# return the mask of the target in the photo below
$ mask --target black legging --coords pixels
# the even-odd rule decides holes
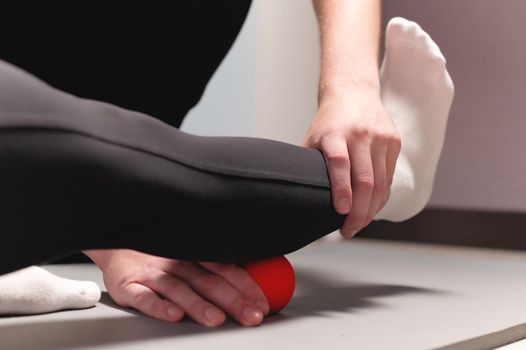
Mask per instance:
[[[81,97],[108,102],[131,110],[140,111],[178,127],[189,110],[198,102],[207,83],[236,38],[242,26],[250,6],[250,0],[153,1],[149,0],[21,0],[17,1],[2,1],[0,15],[0,58],[26,70],[55,87]]]
[[[130,248],[157,255],[193,261],[247,261],[290,253],[339,228],[345,217],[336,213],[331,204],[330,186],[324,159],[320,151],[265,139],[237,137],[203,137],[190,135],[146,115],[97,101],[81,99],[52,88],[34,77],[0,60],[0,219],[1,225],[0,274],[8,272],[77,250],[99,248]]]
[[[162,120],[175,127],[179,127],[188,112],[199,100],[210,78],[230,48],[242,26],[250,7],[251,0],[231,0],[227,1],[207,0],[192,1],[102,0],[25,0],[4,2],[0,16],[0,58],[19,66],[55,87],[81,97],[102,101],[147,114]],[[57,262],[87,262],[88,258],[78,253],[52,261]]]

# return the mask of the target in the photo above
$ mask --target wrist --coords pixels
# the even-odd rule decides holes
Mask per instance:
[[[89,257],[101,270],[105,268],[110,262],[112,258],[116,253],[119,250],[115,249],[89,249],[91,250],[86,250],[82,251],[85,255]]]
[[[320,82],[318,90],[318,102],[321,104],[324,100],[331,99],[336,97],[340,98],[345,96],[368,95],[373,95],[380,96],[380,81],[376,79],[357,79],[357,80],[341,82]]]
[[[350,99],[354,100],[359,99],[380,98],[380,85],[379,81],[369,80],[357,81],[334,84],[320,84],[318,92],[318,102],[320,106],[327,102],[338,100],[345,100]]]

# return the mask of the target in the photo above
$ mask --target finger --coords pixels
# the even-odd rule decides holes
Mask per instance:
[[[351,186],[351,169],[348,149],[345,138],[337,136],[331,136],[323,139],[320,144],[321,150],[324,155],[326,161],[331,187],[331,191],[333,199],[333,205],[337,212],[343,215],[348,214],[351,210],[353,197]]]
[[[240,292],[244,297],[253,301],[261,308],[266,316],[269,312],[269,304],[264,293],[259,286],[245,269],[234,263],[199,262],[199,264],[208,270],[222,277]]]
[[[388,193],[388,188],[386,170],[386,160],[387,148],[385,140],[378,140],[377,142],[373,142],[372,150],[371,150],[374,179],[374,186],[365,226],[368,225],[372,220],[380,208]]]
[[[395,138],[390,140],[387,147],[386,162],[386,171],[387,183],[389,187],[391,186],[393,181],[394,175],[396,168],[396,164],[400,153],[401,147],[399,138]]]
[[[389,198],[392,185],[394,180],[394,176],[396,171],[396,166],[401,149],[401,142],[399,137],[395,135],[388,143],[386,158],[386,169],[387,189],[387,193],[379,209],[380,211],[384,207],[387,202]]]
[[[153,291],[149,288],[139,283],[130,283],[125,288],[125,294],[124,298],[126,306],[134,308],[144,314],[157,319],[172,322],[178,322],[184,317],[184,311],[179,306],[167,300],[161,298]]]
[[[208,327],[215,327],[219,326],[225,322],[226,318],[225,314],[217,307],[204,299],[193,290],[183,281],[169,274],[163,274],[157,278],[150,280],[151,288],[155,290],[164,297],[182,308],[187,315],[197,322]]]
[[[246,298],[235,288],[223,278],[193,263],[186,262],[185,266],[180,268],[175,271],[178,277],[185,281],[194,291],[216,305],[227,313],[241,324],[247,326],[253,326],[258,325],[262,322],[264,313],[254,302]],[[178,304],[185,307],[178,302]]]
[[[377,212],[377,214],[383,209],[389,199],[391,192],[390,187],[387,192],[387,196],[383,199]]]
[[[353,192],[353,197],[352,210],[345,221],[340,230],[343,235],[348,238],[353,236],[365,225],[369,208],[374,185],[374,176],[371,155],[371,150],[370,143],[362,141],[360,142],[355,142],[353,149],[349,150],[352,167],[351,168],[351,180]]]

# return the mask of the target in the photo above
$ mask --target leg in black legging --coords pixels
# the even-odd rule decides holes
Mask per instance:
[[[270,140],[236,137],[202,137],[186,134],[156,119],[100,102],[80,99],[54,89],[10,65],[0,62],[0,214],[3,238],[0,247],[0,274],[37,263],[73,251],[92,248],[130,248],[157,255],[195,261],[238,261],[259,259],[289,253],[339,228],[344,218],[332,209],[330,187],[323,156],[318,150],[308,149]]]

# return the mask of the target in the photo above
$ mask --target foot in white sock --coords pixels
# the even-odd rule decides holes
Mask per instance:
[[[382,102],[400,133],[402,145],[399,157],[396,165],[390,197],[383,209],[375,216],[374,220],[404,221],[415,215],[423,209],[430,199],[437,167],[444,141],[447,121],[454,93],[454,86],[445,66],[445,60],[438,46],[418,24],[401,18],[393,18],[387,26],[386,33],[385,55],[381,70]]]
[[[92,307],[100,300],[101,292],[97,284],[89,281],[79,281],[62,278],[48,272],[40,267],[33,266],[12,273],[0,276],[0,315],[11,314],[34,314],[50,312],[67,309],[78,309]]]

